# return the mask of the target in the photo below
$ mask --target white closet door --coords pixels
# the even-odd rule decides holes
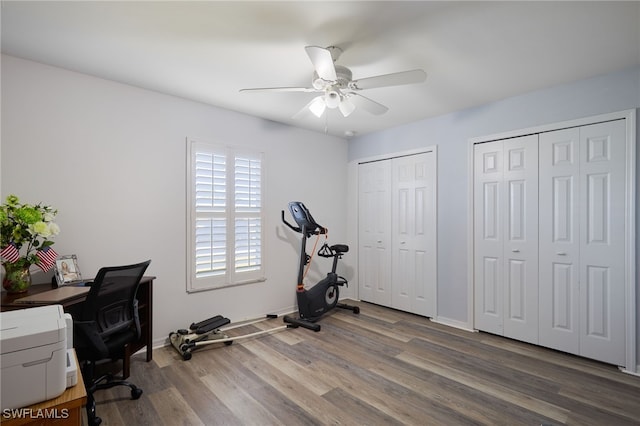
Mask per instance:
[[[496,141],[479,144],[474,146],[474,277],[474,322],[477,329],[501,335],[503,334],[503,270],[504,266],[503,257],[503,235],[504,212],[501,207],[504,190],[503,155],[503,141]]]
[[[475,293],[474,297],[475,327],[481,330],[529,342],[536,343],[538,339],[538,227],[538,158],[537,135],[521,137],[475,145],[474,163],[474,249]]]
[[[541,345],[576,354],[579,353],[580,318],[579,311],[579,273],[580,267],[579,208],[580,197],[578,192],[579,178],[579,128],[572,128],[540,134],[540,148],[540,166],[539,181],[540,195],[539,232],[540,248],[539,252],[540,340]]]
[[[392,160],[392,275],[393,279],[392,294],[392,307],[398,309],[430,317],[436,314],[436,294],[437,264],[435,231],[436,227],[436,194],[435,190],[436,172],[436,156],[434,152],[425,153],[396,158]]]
[[[391,288],[391,161],[377,161],[359,165],[359,244],[359,296],[361,300],[367,301],[387,306],[391,306],[392,301]]]
[[[633,308],[626,299],[635,269],[629,265],[627,215],[633,208],[634,197],[630,187],[634,169],[629,170],[627,153],[633,150],[629,143],[626,118],[599,117],[599,122],[552,131],[545,130],[536,135],[475,144],[473,201],[474,217],[474,322],[477,329],[533,343],[636,370],[634,343],[626,340],[633,332]]]
[[[625,122],[620,120],[541,134],[540,142],[540,343],[546,346],[622,366],[625,361],[625,253],[624,248],[625,228]]]
[[[580,322],[581,326],[580,355],[618,365],[625,365],[625,185],[625,143],[626,133],[624,120],[584,126],[580,128],[580,246],[581,265],[580,270]]]
[[[503,164],[504,168],[504,207],[504,250],[503,254],[504,262],[504,336],[532,343],[538,343],[538,134],[504,140]]]

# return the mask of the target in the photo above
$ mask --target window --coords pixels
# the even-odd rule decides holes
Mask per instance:
[[[189,232],[188,251],[188,275],[187,291],[191,292],[259,281],[264,281],[262,258],[262,227],[263,221],[262,210],[262,170],[263,162],[261,153],[254,153],[234,148],[224,147],[189,141],[188,228]]]

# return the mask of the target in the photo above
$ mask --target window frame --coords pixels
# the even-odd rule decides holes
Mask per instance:
[[[264,212],[264,153],[251,149],[220,145],[187,139],[187,219],[187,273],[186,292],[190,293],[210,290],[265,281],[264,266],[264,225],[265,221]],[[217,209],[212,206],[211,211],[203,213],[196,208],[196,174],[197,168],[196,157],[197,153],[203,153],[221,156],[225,158],[224,206]],[[225,248],[224,267],[217,273],[213,271],[205,276],[198,276],[197,269],[196,241],[197,219],[215,218],[225,220]],[[259,228],[259,245],[258,249],[260,264],[256,267],[246,271],[240,271],[236,262],[237,249],[236,244],[236,223],[237,219],[257,219]],[[239,210],[235,199],[236,191],[238,187],[236,180],[239,174],[236,170],[236,162],[238,158],[254,161],[259,161],[259,168],[258,187],[259,207],[253,211],[245,211]],[[249,231],[246,241],[251,240]]]

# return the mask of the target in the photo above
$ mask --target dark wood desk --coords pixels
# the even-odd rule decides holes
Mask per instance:
[[[152,361],[152,349],[153,288],[153,280],[156,278],[152,276],[146,276],[142,278],[137,294],[138,304],[141,327],[141,335],[140,339],[127,347],[123,364],[123,375],[126,379],[130,374],[130,356],[146,346],[146,362]],[[18,294],[8,294],[2,291],[1,311],[6,311],[29,308],[42,305],[14,303],[16,299],[44,292],[53,289],[50,283],[32,285],[27,292]],[[72,299],[68,299],[61,303],[65,311],[73,316],[76,316],[81,305],[86,297],[86,294]]]

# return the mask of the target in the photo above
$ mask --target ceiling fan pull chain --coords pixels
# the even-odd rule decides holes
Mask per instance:
[[[324,132],[325,130],[325,134],[328,134],[328,121],[329,111],[326,111],[325,116],[325,127]]]

